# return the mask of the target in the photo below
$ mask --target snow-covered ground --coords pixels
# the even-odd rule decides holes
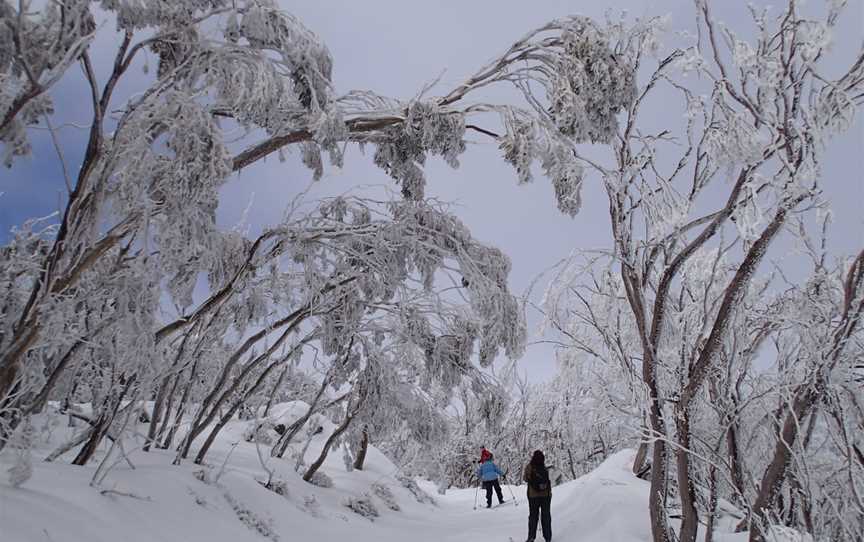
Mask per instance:
[[[283,496],[264,488],[258,481],[267,479],[255,445],[240,438],[251,422],[235,421],[224,429],[208,458],[209,469],[188,462],[172,467],[173,452],[128,450],[134,469],[121,459],[98,487],[89,486],[98,462],[86,467],[70,466],[68,456],[49,464],[40,460],[70,434],[62,417],[42,418],[40,422],[50,427],[50,439],[43,436],[33,455],[33,477],[17,489],[6,483],[5,472],[13,458],[9,450],[0,459],[4,475],[0,484],[0,539],[4,542],[227,541],[304,540],[352,542],[427,541],[431,542],[524,541],[527,533],[527,506],[524,486],[504,486],[504,493],[508,501],[514,493],[517,502],[487,510],[474,489],[448,490],[445,496],[435,494],[432,482],[420,481],[419,485],[435,502],[421,502],[401,483],[399,469],[372,447],[364,471],[347,471],[339,450],[333,450],[322,469],[333,481],[333,488],[324,488],[305,483],[293,469],[295,459],[269,459],[269,447],[261,446],[261,455],[288,489]],[[650,540],[647,507],[648,484],[634,477],[629,471],[633,451],[622,451],[611,457],[595,471],[575,481],[555,487],[552,507],[553,537],[556,542],[633,542]],[[379,517],[365,518],[345,506],[350,500],[368,496]],[[306,452],[307,463],[316,457],[329,429],[328,425]],[[286,421],[293,419],[302,405],[290,404],[276,409]],[[740,535],[719,539],[726,542],[741,540]]]

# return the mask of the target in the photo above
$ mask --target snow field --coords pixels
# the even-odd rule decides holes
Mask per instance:
[[[185,461],[179,466],[170,465],[175,452],[158,449],[147,453],[125,446],[134,470],[121,457],[98,488],[89,485],[99,461],[82,468],[68,464],[70,453],[50,464],[41,460],[79,428],[67,428],[65,418],[55,414],[38,419],[45,429],[33,452],[33,477],[17,489],[7,484],[5,474],[13,458],[8,449],[0,457],[4,477],[0,483],[0,540],[6,542],[170,542],[175,541],[244,542],[309,540],[351,542],[438,542],[517,541],[526,539],[528,510],[524,486],[502,486],[506,499],[515,493],[517,504],[486,510],[482,489],[456,489],[437,496],[432,482],[419,481],[419,485],[436,503],[420,503],[398,478],[400,470],[376,449],[370,447],[364,470],[347,472],[339,449],[332,450],[321,470],[333,480],[333,487],[325,488],[306,483],[293,469],[296,459],[290,456],[302,449],[305,440],[299,436],[283,460],[269,458],[269,446],[260,445],[260,455],[284,487],[282,496],[262,486],[267,477],[255,445],[241,438],[254,421],[232,421],[219,435],[205,467]],[[639,542],[651,539],[647,508],[648,483],[634,477],[629,470],[634,452],[627,450],[615,454],[589,475],[554,488],[552,509],[553,539],[557,542]],[[275,406],[271,418],[278,423],[291,422],[304,410],[301,402]],[[304,458],[307,463],[315,459],[333,426],[324,420],[324,431],[314,436]],[[346,505],[357,499],[373,506],[378,517],[362,517]],[[740,535],[718,540],[737,542]],[[107,443],[96,458],[105,457]]]

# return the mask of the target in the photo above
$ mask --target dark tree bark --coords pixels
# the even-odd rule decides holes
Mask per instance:
[[[303,341],[297,346],[286,356],[282,359],[270,365],[259,375],[254,384],[247,389],[233,404],[223,415],[211,431],[205,442],[200,449],[194,461],[197,464],[201,464],[219,432],[233,417],[236,412],[248,401],[261,386],[264,382],[269,374],[277,367],[288,361],[294,354],[294,350],[301,347],[307,341]]]
[[[182,339],[176,355],[172,364],[168,372],[160,381],[154,403],[152,415],[148,429],[147,438],[142,450],[147,452],[156,438],[157,429],[163,417],[163,410],[164,404],[168,395],[168,389],[174,372],[181,362],[190,335],[188,332]],[[170,412],[170,405],[165,415],[166,419]]]
[[[331,383],[333,367],[332,366],[322,380],[321,384],[306,413],[299,419],[294,422],[280,437],[271,450],[271,456],[274,457],[282,458],[289,444],[303,425],[307,422],[316,411],[319,402],[323,396],[326,389]],[[346,357],[354,344],[353,336],[345,353]],[[343,400],[348,395],[342,395]]]
[[[363,470],[369,443],[368,426],[364,425],[362,432],[361,439],[358,451],[354,461],[353,468],[357,470]]]
[[[197,372],[198,363],[199,359],[196,357],[191,367],[189,377],[176,410],[173,422],[165,438],[160,445],[160,449],[167,449],[171,447],[173,440],[185,414],[188,402]],[[178,381],[179,383],[179,374]]]
[[[298,309],[286,317],[271,324],[249,338],[231,355],[211,391],[204,399],[199,407],[195,418],[181,444],[178,456],[175,463],[187,457],[193,442],[216,417],[220,415],[220,410],[224,404],[239,388],[252,371],[276,351],[310,313],[310,306],[308,302],[304,307]],[[263,353],[247,364],[229,386],[225,388],[231,370],[245,353],[271,332],[284,327],[285,329],[277,340]]]
[[[289,369],[290,365],[286,364],[285,368],[281,372],[277,380],[274,384],[268,397],[264,411],[261,416],[266,418],[269,414],[278,391],[281,387],[285,377]]]
[[[104,437],[110,429],[117,415],[123,400],[132,386],[136,379],[134,375],[127,379],[123,388],[113,399],[108,399],[99,417],[95,422],[89,438],[72,463],[74,465],[84,466],[93,455]]]
[[[645,437],[640,439],[640,443],[632,466],[632,471],[638,478],[644,475],[647,469],[646,468],[650,443]],[[643,425],[643,433],[647,432],[647,427]]]
[[[157,449],[164,436],[166,431],[170,424],[171,414],[174,408],[174,403],[182,372],[182,371],[171,378],[171,388],[168,394],[167,402],[164,408],[164,414],[157,432],[154,438]]]
[[[354,419],[359,409],[359,400],[354,408],[349,404],[347,413],[342,423],[334,429],[333,433],[329,436],[317,459],[312,463],[303,475],[303,480],[309,482],[323,464],[334,442],[347,430]]]

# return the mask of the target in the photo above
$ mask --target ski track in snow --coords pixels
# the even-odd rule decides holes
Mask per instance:
[[[240,438],[251,421],[233,421],[221,432],[208,458],[210,477],[216,476],[228,453],[232,454],[218,483],[204,483],[194,476],[202,467],[185,460],[181,466],[171,466],[174,451],[142,452],[127,442],[134,471],[121,459],[98,488],[89,486],[99,461],[82,468],[68,464],[73,452],[49,464],[41,459],[72,434],[62,417],[48,418],[51,438],[37,446],[32,458],[34,475],[19,488],[13,488],[5,481],[12,454],[7,451],[0,455],[0,538],[4,542],[247,542],[260,541],[417,542],[523,542],[527,537],[528,508],[524,486],[501,485],[506,499],[516,497],[517,503],[486,510],[483,490],[455,489],[438,496],[431,481],[419,481],[420,487],[436,500],[436,504],[421,503],[396,479],[398,468],[371,446],[364,471],[347,472],[339,450],[332,450],[322,469],[333,481],[333,488],[321,488],[306,483],[293,471],[294,459],[270,460],[268,445],[260,449],[278,478],[286,480],[287,497],[263,488],[259,481],[267,479],[254,444]],[[553,541],[558,542],[638,542],[650,540],[647,506],[648,483],[634,477],[629,468],[634,452],[627,449],[612,456],[596,470],[579,479],[554,488],[552,508]],[[346,506],[347,500],[368,495],[380,514],[371,520],[354,513]],[[370,487],[377,482],[390,488],[401,510],[393,511]],[[307,464],[316,457],[333,426],[325,426],[325,432],[315,437],[305,456]],[[273,409],[287,419],[294,418],[304,405],[291,402]],[[717,536],[717,542],[739,542],[739,535]],[[147,433],[144,424],[138,432]]]

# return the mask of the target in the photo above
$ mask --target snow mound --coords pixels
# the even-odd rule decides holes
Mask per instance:
[[[578,479],[554,488],[552,509],[553,523],[553,535],[555,540],[623,542],[643,542],[651,539],[648,509],[649,483],[634,476],[631,469],[635,454],[633,450],[623,450],[611,456],[595,470]]]
[[[234,420],[218,436],[204,466],[185,461],[177,467],[171,464],[176,452],[169,450],[140,451],[140,444],[127,443],[127,453],[132,466],[121,458],[100,484],[90,485],[100,459],[106,454],[109,444],[103,446],[92,463],[83,468],[68,464],[75,450],[48,464],[41,460],[82,427],[68,428],[64,416],[43,416],[36,422],[51,428],[50,437],[40,442],[33,451],[33,476],[18,488],[11,487],[4,473],[14,459],[7,450],[0,454],[0,540],[4,542],[143,542],[206,541],[211,542],[284,541],[308,538],[319,540],[345,540],[355,537],[398,540],[402,532],[414,529],[418,519],[434,514],[436,506],[419,502],[409,488],[404,487],[399,469],[374,447],[369,449],[364,470],[347,472],[340,450],[332,450],[320,471],[333,480],[333,488],[323,488],[304,482],[294,467],[307,438],[303,429],[282,460],[269,457],[270,446],[258,446],[242,437],[261,420]],[[303,459],[307,465],[317,457],[334,424],[321,417],[314,422],[324,430],[312,437]],[[288,425],[306,411],[304,403],[275,404],[268,419]],[[374,524],[345,505],[365,498],[379,512]],[[263,486],[268,477],[261,458],[274,473],[271,490]],[[145,423],[136,428],[139,434],[147,434]]]

